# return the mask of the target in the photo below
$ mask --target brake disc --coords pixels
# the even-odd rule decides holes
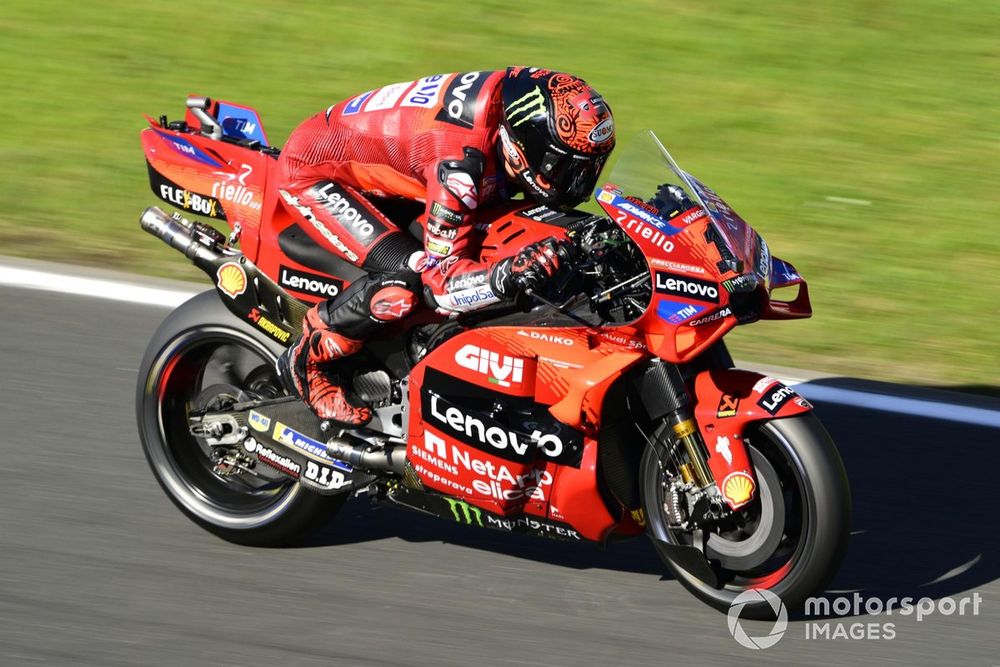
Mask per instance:
[[[748,531],[746,525],[729,533],[735,533],[732,537],[714,532],[709,534],[705,549],[706,557],[719,561],[723,568],[739,572],[749,570],[766,562],[776,551],[784,533],[785,525],[785,504],[778,474],[762,453],[750,446],[750,453],[758,484],[758,500],[748,511],[752,513]]]

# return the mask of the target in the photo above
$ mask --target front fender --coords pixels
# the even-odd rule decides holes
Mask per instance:
[[[693,389],[696,421],[709,454],[708,464],[723,496],[732,509],[736,509],[750,501],[756,492],[757,484],[744,440],[747,430],[756,422],[799,415],[811,411],[813,407],[792,389],[773,378],[757,373],[732,369],[714,369],[701,372],[695,377]],[[745,484],[748,478],[752,484]]]

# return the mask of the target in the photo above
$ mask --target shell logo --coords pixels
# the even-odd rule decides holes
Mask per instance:
[[[219,267],[217,274],[217,284],[218,288],[230,297],[234,299],[246,291],[247,283],[247,277],[243,268],[234,262],[228,262]]]
[[[722,492],[724,497],[732,509],[736,509],[750,501],[753,496],[755,489],[755,484],[752,477],[744,472],[733,472],[726,477],[722,485]]]

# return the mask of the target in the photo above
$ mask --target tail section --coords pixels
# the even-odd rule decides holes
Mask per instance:
[[[226,221],[240,240],[244,255],[256,259],[261,223],[277,204],[276,195],[267,191],[277,164],[278,149],[270,147],[257,111],[234,103],[193,96],[188,98],[185,120],[169,121],[162,115],[157,121],[149,118],[150,126],[141,132],[141,139],[147,162],[151,187],[154,194],[168,204],[185,213]]]

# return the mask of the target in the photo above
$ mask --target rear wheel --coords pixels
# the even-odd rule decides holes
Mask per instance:
[[[298,542],[312,534],[341,507],[347,496],[321,496],[266,466],[226,471],[219,463],[225,448],[213,447],[189,433],[189,416],[193,410],[222,409],[248,396],[275,395],[281,392],[273,366],[282,347],[257,337],[256,333],[234,318],[211,291],[194,298],[170,315],[154,336],[140,367],[137,395],[137,419],[144,452],[155,477],[172,501],[192,520],[223,539],[242,544],[258,546],[278,546]]]
[[[643,459],[641,476],[644,506],[650,535],[671,545],[700,546],[718,578],[714,585],[679,566],[660,553],[676,578],[699,599],[725,612],[741,592],[751,589],[766,589],[779,596],[787,607],[798,609],[806,598],[821,591],[837,571],[848,543],[852,503],[846,473],[833,441],[812,413],[759,423],[745,437],[758,484],[757,496],[734,516],[702,534],[700,544],[695,545],[693,534],[670,528],[667,477],[654,447],[648,447]],[[741,616],[773,618],[772,607],[763,599],[744,606]]]

